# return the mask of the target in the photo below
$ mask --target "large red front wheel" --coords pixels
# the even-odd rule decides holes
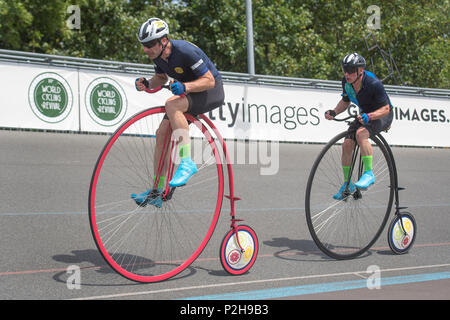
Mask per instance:
[[[162,150],[156,149],[156,132],[166,112],[162,106],[146,110],[131,117],[110,137],[99,157],[92,176],[89,197],[89,215],[92,234],[99,251],[112,268],[126,278],[140,282],[153,282],[165,280],[176,275],[188,267],[200,254],[210,239],[219,218],[223,196],[223,172],[220,157],[214,141],[206,128],[199,120],[187,115],[190,125],[191,147],[192,158],[197,165],[199,171],[192,176],[186,185],[173,190],[156,206],[150,201],[144,205],[138,205],[131,195],[140,194],[154,187],[155,174],[159,180],[158,167],[156,152],[161,155]],[[177,150],[168,150],[168,155],[178,155]],[[173,161],[177,164],[180,160],[174,157]],[[166,144],[168,149],[173,144]]]

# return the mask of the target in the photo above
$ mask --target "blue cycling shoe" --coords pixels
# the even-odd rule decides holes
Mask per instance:
[[[150,204],[156,207],[161,208],[162,206],[162,192],[158,189],[155,190],[151,189],[138,195],[136,194],[131,194],[131,198],[140,206],[144,207],[148,204]]]
[[[344,182],[344,183],[339,190],[334,196],[333,194],[333,198],[337,200],[342,200],[344,197],[343,192],[344,192],[347,185],[347,182]],[[348,191],[351,193],[355,191],[355,186],[351,181],[350,184],[348,188]]]
[[[372,170],[367,170],[369,171],[364,172],[359,181],[355,183],[355,185],[357,188],[365,190],[366,189],[375,182],[375,178],[373,173]]]
[[[198,171],[196,164],[193,162],[191,158],[184,158],[186,159],[182,159],[178,168],[169,184],[170,187],[178,187],[186,184],[190,177]]]

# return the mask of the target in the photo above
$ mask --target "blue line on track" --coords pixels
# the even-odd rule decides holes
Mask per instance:
[[[254,300],[271,299],[302,295],[332,292],[356,289],[367,288],[368,280],[364,279],[365,280],[357,280],[338,282],[332,282],[317,284],[276,288],[250,291],[211,295],[200,296],[187,298],[182,300]],[[450,272],[443,272],[441,273],[429,273],[404,276],[386,277],[381,276],[380,281],[381,288],[384,286],[421,282],[435,280],[450,279]]]

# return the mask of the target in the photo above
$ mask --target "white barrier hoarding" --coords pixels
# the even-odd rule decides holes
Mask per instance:
[[[251,85],[225,84],[225,101],[222,107],[208,114],[226,138],[232,138],[258,140],[323,142],[324,130],[332,134],[331,127],[324,128],[322,124],[325,107],[336,103],[340,93],[329,91],[324,91]]]
[[[97,132],[112,132],[124,121],[134,114],[149,107],[164,105],[165,100],[172,95],[167,89],[154,94],[136,91],[134,84],[136,75],[79,70],[68,68],[51,68],[26,64],[0,63],[0,106],[1,110],[0,127],[29,128]],[[324,111],[335,107],[340,98],[341,91],[280,87],[262,85],[225,83],[225,100],[223,106],[207,114],[216,125],[224,137],[230,139],[240,139],[324,143],[339,132],[346,129],[345,124],[324,120]],[[394,95],[390,94],[395,113],[393,125],[386,137],[389,143],[399,145],[449,147],[450,119],[450,103],[448,99]]]
[[[391,128],[386,136],[387,140],[390,144],[413,146],[429,146],[450,147],[450,101],[447,99],[436,99],[421,97],[410,97],[395,95],[389,95],[394,106],[394,120]]]
[[[0,127],[29,128],[64,130],[79,130],[78,93],[78,72],[74,70],[58,68],[45,68],[2,63],[0,66],[0,108],[1,112],[0,119]]]
[[[120,124],[133,115],[150,107],[159,106],[164,105],[165,100],[171,96],[170,92],[166,90],[153,94],[149,94],[137,91],[134,84],[136,77],[135,75],[117,74],[107,74],[99,72],[94,72],[80,71],[80,89],[81,103],[80,110],[81,130],[92,132],[114,132]]]
[[[277,87],[250,85],[228,85],[224,86],[226,92],[224,106],[209,113],[210,117],[218,127],[225,137],[231,138],[235,137],[256,140],[266,140],[300,142],[326,142],[341,131],[346,130],[346,124],[325,120],[324,111],[334,108],[341,98],[341,91],[331,91],[312,89],[284,88]],[[394,95],[389,94],[391,101],[394,106],[394,121],[386,137],[389,143],[399,145],[422,146],[450,146],[449,136],[450,132],[450,101],[446,99]],[[349,112],[357,112],[356,107]]]

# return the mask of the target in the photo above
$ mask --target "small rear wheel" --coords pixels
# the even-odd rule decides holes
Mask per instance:
[[[240,225],[235,229],[231,229],[225,236],[222,242],[220,250],[220,259],[223,267],[230,275],[240,275],[246,273],[253,265],[257,257],[259,245],[257,235],[253,229],[246,225]],[[239,244],[237,238],[238,236]],[[243,252],[241,249],[242,246]]]
[[[417,229],[416,223],[414,217],[409,213],[400,213],[402,214],[395,215],[395,217],[392,221],[389,227],[388,238],[388,242],[391,249],[395,254],[402,254],[407,253],[412,246],[415,240]]]

